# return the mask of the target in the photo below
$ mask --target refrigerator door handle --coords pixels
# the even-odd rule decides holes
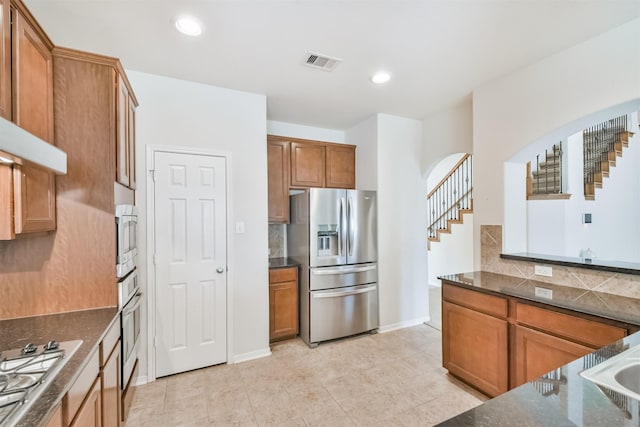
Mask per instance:
[[[349,196],[347,206],[347,212],[349,229],[348,234],[348,255],[351,256],[353,255],[353,249],[354,235],[355,231],[354,228],[355,221],[353,217],[352,200]]]
[[[339,219],[339,225],[338,248],[338,255],[343,257],[343,251],[344,241],[346,233],[345,208],[345,197],[340,198]]]
[[[342,297],[369,292],[376,290],[376,286],[374,285],[372,286],[366,286],[368,287],[353,290],[343,291],[321,292],[312,292],[313,298],[323,298]]]
[[[311,269],[313,275],[319,275],[317,276],[326,275],[337,275],[364,272],[374,270],[377,268],[375,265],[367,265],[369,266],[356,267],[348,269],[323,269],[321,270]]]

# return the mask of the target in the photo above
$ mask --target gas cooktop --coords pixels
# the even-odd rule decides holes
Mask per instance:
[[[0,427],[10,426],[18,422],[21,417],[26,413],[31,405],[47,386],[49,381],[58,373],[71,355],[75,352],[82,342],[81,340],[61,342],[61,343],[52,340],[43,345],[37,346],[30,343],[23,348],[0,352]]]

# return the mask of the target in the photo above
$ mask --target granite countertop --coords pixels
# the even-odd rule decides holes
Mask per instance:
[[[640,344],[640,331],[563,366],[537,379],[516,388],[438,425],[444,427],[542,426],[636,426],[640,425],[640,402],[595,384],[578,375],[584,370],[596,365],[625,350]],[[598,292],[553,285],[546,283],[486,272],[473,272],[439,277],[456,285],[495,295],[506,295],[633,324],[640,325],[640,300]],[[535,296],[534,290],[537,286],[553,290],[553,296],[551,300]]]
[[[438,425],[442,427],[460,427],[471,426],[478,427],[547,426],[551,427],[574,426],[596,426],[637,427],[640,423],[640,402],[604,387],[598,386],[578,374],[582,371],[596,365],[626,349],[640,344],[640,331],[612,344],[576,360],[540,378],[518,387]]]
[[[278,258],[269,258],[269,269],[284,268],[291,267],[295,267],[299,266],[299,263],[295,262],[293,259],[285,257],[280,257]]]
[[[439,278],[459,286],[495,295],[504,295],[567,309],[608,319],[640,326],[640,300],[638,299],[584,289],[550,284],[533,280],[486,272],[472,272],[440,276]],[[535,295],[535,287],[552,290],[552,299],[544,298]]]
[[[119,320],[119,310],[114,307],[107,308],[6,320],[0,321],[0,349],[4,350],[21,348],[30,342],[37,345],[44,344],[53,339],[59,342],[75,340],[82,340],[82,344],[66,362],[61,371],[52,379],[48,380],[48,384],[29,410],[16,426],[34,426],[45,425],[62,398],[73,384],[85,366],[91,354],[96,351],[106,332],[113,323]]]

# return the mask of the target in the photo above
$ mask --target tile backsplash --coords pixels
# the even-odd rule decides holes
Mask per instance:
[[[268,231],[268,237],[270,253],[269,258],[277,258],[286,256],[286,225],[282,224],[269,224]]]
[[[553,277],[534,275],[534,266],[539,263],[515,260],[500,259],[502,248],[502,225],[481,225],[481,270],[491,272],[530,279],[551,284],[591,290],[636,298],[640,298],[640,276],[556,265],[552,265]]]

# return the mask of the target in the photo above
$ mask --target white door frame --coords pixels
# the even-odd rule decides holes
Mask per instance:
[[[226,187],[226,239],[227,261],[226,324],[227,364],[234,364],[233,333],[233,270],[228,268],[232,263],[233,243],[231,230],[229,226],[232,215],[232,201],[233,195],[230,190],[232,173],[231,153],[227,151],[215,150],[193,147],[158,145],[147,145],[146,151],[146,242],[147,311],[147,382],[156,381],[156,365],[155,348],[156,326],[156,288],[154,259],[155,237],[155,183],[153,178],[154,162],[155,153],[160,152],[186,154],[221,157],[225,159]]]

